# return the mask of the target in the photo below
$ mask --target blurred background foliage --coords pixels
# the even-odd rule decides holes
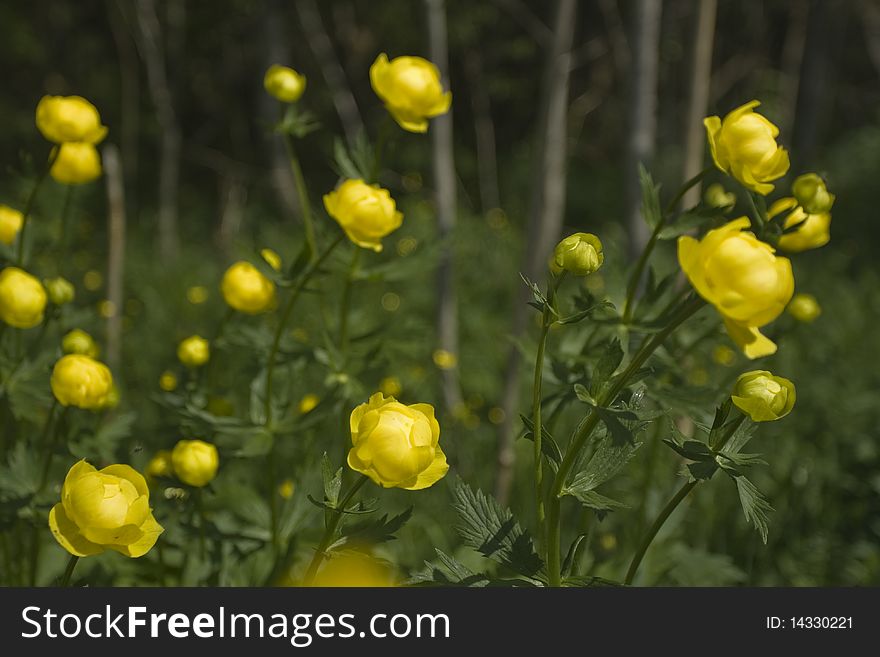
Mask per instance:
[[[290,264],[302,237],[284,153],[270,129],[277,109],[262,89],[263,70],[275,61],[295,67],[310,80],[302,104],[319,118],[321,129],[300,140],[299,151],[314,203],[335,185],[334,135],[353,135],[361,124],[374,138],[386,113],[369,87],[368,68],[378,53],[428,55],[426,3],[400,0],[81,1],[0,4],[0,59],[3,63],[0,201],[20,206],[48,149],[33,124],[33,109],[43,94],[82,94],[97,105],[123,160],[127,225],[121,366],[115,370],[123,401],[106,434],[82,451],[143,467],[150,455],[181,438],[181,425],[160,405],[159,376],[169,368],[186,380],[174,357],[177,341],[191,334],[212,335],[225,311],[217,284],[223,269],[237,256],[256,261],[259,248],[271,245]],[[785,421],[763,425],[753,446],[769,463],[754,478],[774,508],[767,547],[744,520],[731,482],[714,479],[671,518],[646,559],[638,583],[689,585],[880,585],[880,375],[874,364],[880,356],[877,189],[880,167],[880,11],[872,0],[717,0],[706,114],[720,114],[757,97],[791,152],[792,172],[819,171],[837,197],[830,245],[795,259],[797,289],[817,296],[824,313],[810,326],[783,316],[770,333],[783,347],[762,366],[796,382],[798,405]],[[488,491],[495,486],[499,433],[526,405],[536,326],[519,336],[510,327],[531,242],[527,228],[536,184],[546,61],[557,3],[534,0],[446,1],[459,220],[452,239],[459,312],[458,372],[463,404],[444,407],[434,337],[438,243],[432,190],[430,138],[400,132],[387,154],[381,183],[390,188],[407,218],[380,256],[365,258],[352,312],[354,343],[379,335],[380,354],[348,381],[352,403],[343,409],[319,339],[318,299],[300,308],[289,339],[300,345],[289,394],[294,401],[311,392],[325,398],[286,445],[296,490],[286,517],[292,533],[303,532],[303,550],[316,539],[318,511],[305,500],[308,493],[319,496],[321,451],[339,463],[346,439],[339,419],[390,375],[398,378],[405,402],[429,401],[440,408],[444,447],[458,476]],[[647,0],[578,1],[566,98],[564,231],[584,230],[600,234],[608,250],[604,270],[586,283],[620,305],[634,227],[626,215],[634,169],[629,166],[634,104],[646,102],[633,91]],[[571,508],[566,527],[589,526],[589,541],[581,556],[584,572],[619,579],[640,533],[675,488],[682,461],[660,443],[669,424],[661,420],[647,429],[644,446],[609,491],[632,506],[591,523]],[[664,0],[658,19],[656,90],[650,169],[669,195],[681,182],[700,1]],[[747,364],[739,355],[725,365],[712,356],[728,339],[703,317],[653,362],[659,382],[650,396],[680,424],[688,414],[703,421]],[[95,308],[65,320],[102,338],[105,329],[107,205],[103,182],[76,189],[76,250],[69,262],[36,261],[45,276],[56,269],[76,282],[79,304]],[[420,493],[383,492],[383,506],[399,510],[415,503],[415,516],[382,551],[403,572],[415,572],[437,547],[472,565],[477,557],[455,537],[448,481]],[[210,435],[224,448],[224,462],[210,502],[219,532],[266,521],[266,504],[239,474],[251,466],[234,456],[232,441]],[[593,359],[580,329],[566,329],[564,337],[551,336],[552,367],[545,393],[565,391]],[[256,320],[238,320],[222,352],[221,389],[245,391],[258,366],[237,344],[261,339]],[[81,567],[93,583],[143,581],[143,564],[108,555]],[[530,442],[519,440],[510,505],[531,518]],[[504,383],[511,344],[525,351],[520,409],[504,409]],[[39,200],[33,227],[38,240],[59,219],[63,189],[50,181]],[[223,556],[236,564],[218,584],[252,582],[246,550]],[[156,495],[157,516],[169,530],[159,541],[175,546],[175,504]],[[672,242],[665,242],[657,260],[657,277],[675,267]],[[342,119],[333,93],[351,94],[356,104]],[[162,204],[173,215],[173,232],[160,239]],[[568,428],[584,410],[571,409],[554,421]],[[328,276],[327,302],[334,309],[340,288]],[[56,559],[45,565],[46,578],[63,564],[63,554]],[[205,286],[205,301],[193,304],[193,286]],[[240,413],[242,401],[230,393],[224,400]],[[163,179],[177,191],[159,191]]]

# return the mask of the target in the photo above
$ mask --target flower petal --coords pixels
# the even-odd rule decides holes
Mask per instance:
[[[72,555],[79,557],[95,555],[104,551],[104,547],[91,542],[81,535],[78,528],[67,515],[62,504],[58,503],[49,511],[48,523],[53,535],[59,544]]]

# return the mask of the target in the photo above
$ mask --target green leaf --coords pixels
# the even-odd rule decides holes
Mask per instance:
[[[571,576],[564,579],[562,583],[562,587],[619,587],[624,585],[619,582],[600,577],[592,576]]]
[[[528,303],[538,310],[543,312],[544,308],[548,306],[548,301],[544,294],[540,290],[539,286],[526,277],[524,274],[520,273],[520,277],[532,293],[534,301]]]
[[[553,437],[547,430],[545,426],[542,426],[542,440],[541,451],[555,466],[562,462],[562,453],[557,443]],[[527,430],[524,437],[530,440],[534,440],[534,424],[531,419],[521,414],[520,417]]]
[[[134,424],[138,416],[132,412],[116,414],[104,420],[93,434],[91,431],[80,432],[73,438],[68,441],[68,447],[72,455],[79,458],[85,458],[102,461],[113,462],[115,454],[120,443],[131,436]]]
[[[566,492],[573,493],[577,491],[592,491],[615,476],[633,457],[643,443],[637,442],[620,445],[615,444],[612,438],[604,437],[598,447],[593,456],[582,471],[578,473],[565,489]]]
[[[9,455],[7,464],[0,466],[0,501],[6,501],[31,497],[37,490],[40,483],[42,467],[35,452],[27,446],[24,441],[19,441],[11,451]]]
[[[613,308],[614,306],[611,302],[603,300],[596,303],[571,315],[557,320],[557,324],[572,324],[577,323],[590,316],[596,311],[607,308]]]
[[[768,513],[773,511],[772,507],[756,488],[753,483],[743,476],[732,477],[736,484],[741,504],[747,521],[752,523],[761,536],[763,543],[767,544],[768,530]]]
[[[388,513],[377,519],[365,520],[345,526],[342,531],[342,537],[332,544],[329,549],[339,549],[344,546],[357,545],[374,545],[396,539],[394,534],[402,528],[412,515],[413,509],[412,506],[403,512],[389,519]]]
[[[568,577],[571,573],[579,547],[588,536],[588,533],[582,533],[577,536],[571,544],[561,567],[561,573],[563,578]]]
[[[322,458],[322,475],[325,501],[333,508],[338,504],[342,481],[342,475],[343,469],[339,468],[334,472],[331,462],[327,453],[325,452]]]
[[[484,587],[490,582],[490,578],[485,574],[477,573],[439,549],[435,549],[440,566],[425,561],[426,570],[414,575],[407,581],[407,585],[430,584],[476,587]]]
[[[611,378],[619,366],[623,359],[624,355],[619,339],[613,338],[606,346],[605,351],[599,360],[594,370],[590,386],[590,392],[593,397],[598,397],[603,387]]]
[[[601,420],[608,430],[612,440],[615,445],[632,445],[635,441],[635,437],[632,430],[621,422],[614,411],[605,408],[595,407],[594,410],[599,416]]]
[[[369,178],[369,172],[366,170],[361,170],[355,163],[350,155],[345,143],[341,138],[337,137],[334,141],[334,157],[336,169],[341,176],[351,179],[363,179],[365,180]]]
[[[595,491],[577,491],[571,490],[567,492],[580,501],[584,506],[598,511],[605,512],[623,508],[628,508],[627,504],[614,500]]]
[[[639,176],[642,195],[642,199],[641,214],[650,228],[655,228],[660,222],[662,215],[660,204],[660,196],[659,194],[660,186],[655,184],[651,175],[643,165],[639,163]]]
[[[459,523],[457,528],[465,543],[485,556],[493,559],[522,575],[529,577],[537,576],[544,564],[535,551],[530,534],[518,524],[510,511],[500,506],[496,501],[479,490],[474,491],[465,483],[459,479],[455,484],[453,492],[454,498],[453,506],[459,515]]]

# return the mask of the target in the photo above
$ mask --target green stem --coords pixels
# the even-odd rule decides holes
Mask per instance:
[[[330,244],[320,256],[309,265],[293,288],[275,332],[272,346],[269,354],[266,371],[265,400],[264,405],[265,420],[264,425],[268,427],[271,421],[272,377],[276,359],[284,329],[289,319],[297,298],[305,286],[335,248],[344,238],[344,234],[341,234]]]
[[[48,175],[55,161],[60,150],[60,146],[55,147],[50,155],[47,165],[37,179],[26,201],[24,209],[22,213],[22,226],[19,235],[19,240],[17,254],[17,262],[18,266],[24,266],[24,252],[26,232],[29,219],[37,193]]]
[[[317,256],[317,247],[312,216],[312,212],[307,188],[300,163],[295,150],[293,140],[290,135],[285,133],[283,136],[283,140],[290,164],[291,170],[293,174],[301,209],[306,241],[309,247],[311,260],[314,261]]]
[[[549,501],[547,562],[551,586],[561,586],[560,551],[560,537],[561,500],[562,490],[573,466],[581,450],[599,422],[599,415],[593,410],[581,425],[568,447],[555,477]],[[665,328],[645,341],[622,374],[615,378],[612,385],[597,399],[597,406],[602,407],[608,406],[624,388],[630,379],[675,329],[702,307],[704,301],[695,296],[683,303],[681,309]]]
[[[51,406],[40,438],[39,445],[46,450],[46,457],[43,465],[40,482],[35,494],[35,496],[41,492],[47,484],[53,456],[54,448],[56,441],[54,438],[61,423],[60,420],[55,427],[55,432],[51,441],[47,440],[53,422],[54,416],[58,406],[58,402],[53,397],[53,402]],[[65,407],[62,413],[62,418],[66,416],[68,407]]]
[[[268,455],[268,475],[270,518],[271,545],[274,558],[277,560],[280,552],[279,527],[278,494],[277,471],[275,452],[273,443],[273,448]]]
[[[64,573],[60,582],[60,587],[65,587],[69,586],[70,579],[78,562],[79,557],[72,555],[69,559]]]
[[[690,493],[696,487],[700,480],[695,480],[684,484],[662,509],[643,538],[630,564],[624,582],[625,586],[631,584],[641,563],[644,556],[658,533],[670,516],[678,506]],[[718,447],[712,450],[716,453],[720,452],[741,425],[746,416],[742,414],[737,420],[733,422]]]
[[[62,265],[66,260],[68,241],[68,230],[69,216],[72,205],[72,201],[75,187],[72,185],[67,185],[62,208],[60,233],[59,240],[59,248],[62,258]]]
[[[622,318],[623,324],[628,324],[632,318],[634,300],[640,284],[644,270],[662,231],[674,210],[687,191],[700,182],[710,169],[707,168],[685,182],[667,206],[654,229],[637,262],[627,287],[627,293]]]
[[[769,219],[764,209],[763,212],[758,202],[758,197],[756,193],[749,191],[748,196],[755,218],[758,223],[758,236],[762,238],[769,223]],[[763,204],[763,199],[760,200]]]
[[[366,476],[361,475],[334,509],[329,511],[323,536],[309,565],[303,579],[303,586],[310,586],[313,582],[318,569],[326,556],[326,551],[335,537],[336,530],[348,504],[368,479]]]
[[[356,245],[353,244],[354,250],[348,271],[346,275],[342,296],[339,309],[339,350],[344,356],[347,350],[348,342],[348,322],[354,278],[360,259],[362,249]]]

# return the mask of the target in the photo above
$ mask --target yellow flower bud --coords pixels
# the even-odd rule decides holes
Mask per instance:
[[[87,356],[91,358],[97,358],[99,354],[99,348],[90,334],[80,329],[73,329],[66,334],[62,339],[62,351],[66,354],[77,354]]]
[[[84,142],[90,144],[96,144],[103,140],[107,133],[107,128],[101,124],[100,116],[95,106],[84,98],[77,96],[44,96],[38,104],[36,111],[36,126],[46,139],[57,144],[69,142]]]
[[[221,291],[227,304],[234,309],[243,313],[254,315],[264,313],[273,309],[276,304],[276,291],[275,284],[250,263],[240,260],[228,268],[223,277],[221,285]]]
[[[294,482],[290,479],[286,479],[282,481],[278,488],[278,494],[284,499],[290,499],[293,497],[295,490],[295,486]]]
[[[208,341],[200,336],[196,335],[187,338],[178,345],[177,356],[181,363],[190,368],[197,368],[207,363],[210,357],[210,345]]]
[[[302,416],[312,411],[320,402],[318,395],[310,393],[305,395],[300,401],[298,405],[298,411]]]
[[[152,478],[170,478],[173,474],[173,467],[171,457],[171,451],[167,450],[160,450],[149,461],[145,469],[145,474],[148,480]]]
[[[321,587],[387,588],[394,587],[396,583],[394,574],[390,567],[387,563],[360,552],[349,551],[340,554],[335,552],[313,579],[312,586]]]
[[[400,380],[394,376],[388,376],[381,381],[379,385],[379,390],[388,397],[396,397],[400,395],[402,391],[402,386]]]
[[[351,241],[361,247],[371,249],[377,252],[382,252],[381,239],[395,230],[402,224],[403,216],[396,208],[396,204],[389,191],[376,185],[370,185],[360,179],[347,179],[337,189],[327,194],[323,198],[325,209],[332,218],[337,221]]]
[[[5,205],[0,205],[0,243],[8,245],[13,244],[23,225],[23,216],[21,212]]]
[[[98,554],[110,548],[130,558],[142,557],[154,546],[163,529],[153,516],[149,503],[149,490],[144,477],[128,465],[116,464],[97,470],[82,459],[68,470],[61,492],[61,501],[52,508],[49,514],[49,526],[58,543],[72,555],[80,557]]]
[[[57,361],[53,369],[50,382],[53,394],[62,406],[72,406],[88,410],[99,410],[105,407],[112,392],[113,380],[109,368],[102,363],[87,356],[76,354],[68,354]]]
[[[59,306],[67,304],[73,301],[75,297],[75,289],[72,283],[63,277],[58,277],[44,280],[44,286],[50,300],[54,305]]]
[[[405,130],[418,133],[426,133],[428,126],[428,119],[444,114],[449,110],[452,98],[451,92],[443,90],[439,71],[435,65],[421,57],[409,56],[398,57],[390,61],[385,53],[381,53],[370,68],[370,79],[372,87],[396,122]]]
[[[159,378],[159,386],[163,391],[172,392],[177,389],[178,383],[177,375],[170,371],[164,371]]]
[[[440,480],[449,471],[445,455],[439,446],[440,427],[435,417],[434,408],[428,404],[415,404],[407,406],[379,392],[371,396],[368,402],[360,405],[352,412],[350,419],[353,446],[348,455],[348,465],[354,470],[368,476],[376,485],[416,490],[427,488]]]
[[[806,323],[811,323],[817,319],[822,311],[817,299],[812,295],[804,293],[799,293],[793,297],[787,308],[788,313],[792,315],[796,320]]]
[[[752,111],[761,103],[755,100],[745,104],[729,113],[722,121],[718,116],[704,118],[712,158],[719,169],[734,177],[747,188],[764,196],[775,188],[770,182],[784,176],[790,166],[788,152],[776,142],[779,129],[763,116]]]
[[[815,214],[826,213],[830,211],[835,199],[835,195],[829,193],[824,182],[821,177],[814,173],[808,173],[797,177],[792,185],[792,192],[798,203],[807,214]]]
[[[736,204],[736,196],[733,192],[728,192],[721,184],[715,183],[708,186],[703,195],[704,202],[707,206],[720,209],[730,209]]]
[[[172,463],[175,474],[182,482],[195,487],[202,487],[208,484],[215,477],[219,464],[219,456],[216,447],[212,444],[199,440],[181,440],[175,446],[172,452]]]
[[[795,253],[824,246],[830,241],[830,231],[831,215],[827,212],[815,214],[807,214],[802,207],[797,206],[797,200],[790,197],[777,200],[772,204],[768,211],[768,217],[772,219],[780,214],[790,210],[783,223],[783,229],[795,229],[790,232],[785,233],[779,237],[778,246],[783,250]]]
[[[604,262],[603,246],[600,240],[596,235],[589,233],[575,233],[565,238],[556,245],[550,265],[550,270],[557,274],[563,271],[567,271],[577,276],[586,276],[598,270]]]
[[[47,296],[42,284],[34,277],[17,267],[6,267],[0,274],[0,320],[13,327],[23,329],[32,328],[42,322],[47,301]]]
[[[89,183],[97,179],[102,173],[101,161],[98,151],[92,144],[79,142],[68,142],[56,147],[59,149],[54,162],[50,170],[50,174],[57,183],[72,185]]]
[[[794,281],[790,260],[776,256],[772,247],[758,240],[753,233],[746,230],[750,225],[748,218],[742,217],[708,232],[700,241],[686,235],[678,239],[678,257],[680,265],[698,294],[714,306],[721,315],[730,336],[750,359],[775,353],[776,345],[760,333],[759,329],[777,318],[793,295]]]
[[[790,412],[796,402],[796,394],[794,385],[790,380],[776,376],[767,371],[758,370],[742,374],[736,382],[731,398],[734,404],[755,422],[772,421],[780,419]]]
[[[291,68],[282,65],[274,64],[267,69],[264,78],[264,88],[271,96],[284,103],[295,103],[303,94],[306,87],[306,78]]]
[[[280,272],[282,267],[282,260],[279,254],[271,248],[265,248],[260,251],[261,256],[270,267],[277,272]]]

